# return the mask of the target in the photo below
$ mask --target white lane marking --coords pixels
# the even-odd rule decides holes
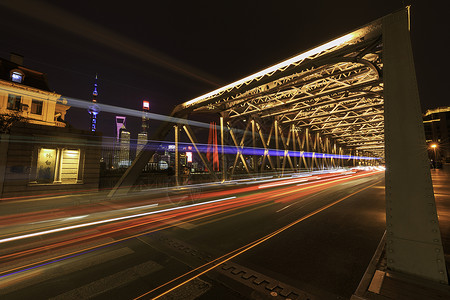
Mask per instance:
[[[80,228],[112,222],[150,215],[160,213],[172,211],[195,206],[205,205],[217,202],[229,200],[236,198],[236,196],[232,196],[234,197],[230,197],[198,203],[177,207],[148,212],[121,217],[114,218],[75,225],[58,228],[28,234],[1,239],[0,240],[0,244],[12,241],[38,236],[54,233],[60,232],[68,230]]]
[[[279,212],[293,205],[294,204],[289,204],[291,205],[288,205],[276,211],[277,212]]]

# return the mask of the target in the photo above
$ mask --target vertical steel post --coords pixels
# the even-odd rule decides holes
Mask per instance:
[[[291,127],[291,131],[293,142],[294,160],[294,172],[298,172],[298,160],[296,150],[296,144],[297,142],[295,128],[294,124],[293,123]]]
[[[309,130],[307,127],[305,131],[305,136],[304,136],[306,140],[306,152],[310,152],[309,141]],[[308,168],[311,167],[311,171],[313,168],[313,164],[312,166],[313,161],[312,160],[312,156],[311,159],[308,159],[307,158],[305,162],[308,162],[308,160],[309,160],[310,164],[309,162],[309,166],[307,165],[306,164],[306,169],[310,169]]]
[[[300,157],[301,156],[300,164],[301,166],[301,161],[303,161],[303,164],[305,168],[305,170],[308,170],[308,164],[304,154],[305,150],[306,138],[306,134],[305,132],[302,136],[302,140],[300,141],[299,139],[299,144],[301,151]]]
[[[256,134],[255,129],[255,120],[253,119],[251,120],[252,134],[252,145],[253,149],[252,162],[252,166],[253,172],[257,173],[256,162],[256,155],[254,153],[256,147],[256,143],[255,134]]]
[[[227,169],[225,156],[224,147],[224,123],[223,116],[221,116],[220,119],[221,137],[221,151],[222,169],[222,182],[223,182],[227,180]]]
[[[390,270],[401,272],[442,283],[448,284],[447,274],[444,255],[435,202],[425,141],[424,131],[412,52],[409,29],[409,8],[384,17],[382,21],[383,35],[383,69],[384,91],[385,149],[387,167],[386,174],[386,185],[387,265]]]
[[[175,178],[176,186],[180,185],[179,184],[179,144],[179,129],[178,125],[174,125],[175,133]]]
[[[279,129],[278,124],[278,120],[275,120],[274,125],[275,123],[275,136],[276,154],[276,172],[278,172],[280,168],[280,159],[278,154],[279,148],[279,140],[278,131]]]

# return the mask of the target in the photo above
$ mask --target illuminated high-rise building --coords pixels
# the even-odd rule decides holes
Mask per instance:
[[[123,126],[125,129],[126,125],[126,117],[122,116],[116,116],[116,137],[117,143],[120,139],[120,131],[122,128]]]
[[[149,120],[147,113],[149,110],[149,101],[144,100],[143,103],[142,109],[143,111],[142,119],[141,132],[143,132],[147,133],[148,129],[148,118]]]
[[[141,127],[141,131],[138,135],[137,145],[136,152],[136,157],[148,142],[148,118],[147,113],[149,110],[149,101],[144,100],[143,103],[142,110],[143,108],[142,122]]]
[[[119,152],[119,164],[118,162],[119,167],[129,167],[131,163],[130,160],[130,132],[125,129],[125,126],[123,126],[120,131]]]
[[[126,116],[116,116],[115,120],[116,128],[116,138],[114,144],[114,155],[113,164],[115,168],[122,167],[126,166],[129,159],[129,147],[130,133],[126,129]]]
[[[98,77],[96,73],[93,93],[92,103],[89,107],[88,111],[90,115],[90,131],[95,132],[97,128],[97,116],[100,110],[99,106],[95,103],[97,103],[98,90],[97,92],[97,81]]]

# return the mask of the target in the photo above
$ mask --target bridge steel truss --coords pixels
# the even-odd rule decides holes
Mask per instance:
[[[254,74],[177,106],[172,113],[172,121],[163,124],[153,136],[152,140],[163,140],[175,125],[177,133],[182,128],[195,146],[196,140],[186,120],[191,113],[216,113],[220,115],[221,149],[222,177],[224,181],[227,167],[233,172],[240,162],[247,172],[263,172],[266,167],[281,174],[287,170],[309,169],[348,165],[357,162],[355,156],[374,157],[386,162],[386,252],[388,269],[392,272],[405,273],[441,283],[448,284],[447,274],[429,167],[409,32],[410,20],[409,7],[388,15],[354,31]],[[137,180],[141,171],[152,155],[153,151],[142,151],[109,195],[116,196],[126,193]],[[237,150],[232,166],[226,166],[224,147],[226,137]],[[196,147],[199,155],[213,176],[217,178],[208,161]],[[353,155],[352,159],[345,160],[319,153],[328,153],[338,155]],[[243,150],[248,148],[261,150],[250,152],[251,160],[245,159]],[[357,160],[369,165],[376,160]],[[311,157],[303,156],[303,152],[315,152]],[[270,149],[275,149],[278,155],[271,155]]]

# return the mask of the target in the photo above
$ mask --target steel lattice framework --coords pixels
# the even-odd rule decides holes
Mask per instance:
[[[410,37],[410,11],[406,8],[375,21],[359,29],[230,84],[177,106],[172,113],[170,120],[165,122],[152,137],[153,141],[165,139],[169,131],[175,129],[175,174],[178,174],[178,134],[184,130],[213,179],[218,179],[210,164],[196,146],[197,142],[186,118],[193,113],[220,113],[221,161],[222,182],[227,179],[228,174],[224,148],[224,136],[230,136],[236,153],[232,171],[240,159],[247,173],[260,173],[266,170],[267,162],[277,175],[283,175],[286,166],[295,173],[301,164],[308,169],[335,167],[343,162],[343,153],[356,153],[350,158],[362,160],[362,164],[373,161],[373,156],[385,158],[387,168],[385,173],[386,207],[386,255],[389,272],[400,272],[446,284],[448,281],[426,147]],[[141,152],[110,193],[110,197],[126,194],[137,181],[142,170],[152,156],[152,151]]]
[[[298,132],[303,132],[308,128],[311,133],[318,132],[320,136],[330,138],[344,148],[360,150],[371,156],[384,157],[384,135],[382,61],[381,21],[376,21],[364,27],[245,78],[224,87],[180,105],[176,111],[183,112],[218,112],[235,125],[240,121],[256,120],[263,125],[272,124],[276,118],[281,126],[293,128]]]

